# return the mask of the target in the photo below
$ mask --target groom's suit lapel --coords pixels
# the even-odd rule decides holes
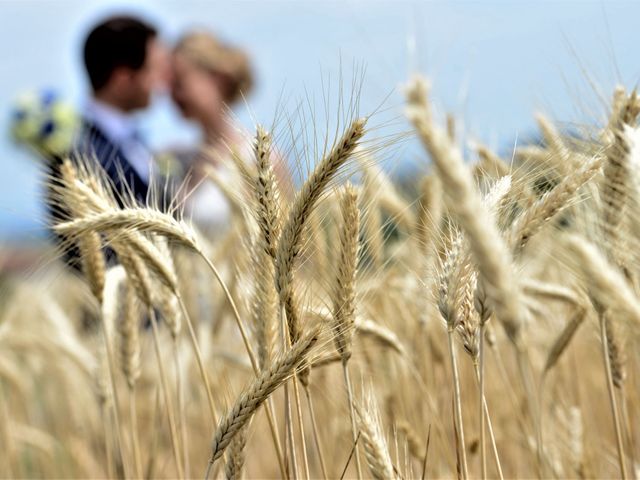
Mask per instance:
[[[149,186],[138,174],[132,167],[120,146],[110,140],[99,127],[90,121],[84,120],[81,133],[78,144],[78,150],[84,154],[95,156],[113,184],[118,193],[122,193],[130,190],[138,201],[144,202],[146,200]]]

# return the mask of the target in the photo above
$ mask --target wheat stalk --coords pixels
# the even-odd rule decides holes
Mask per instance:
[[[302,233],[308,217],[327,186],[339,169],[350,157],[365,132],[366,119],[357,119],[349,126],[327,155],[321,160],[296,196],[283,227],[278,244],[276,268],[276,283],[282,304],[286,306],[292,304],[293,287],[292,285],[294,264],[299,255],[302,244]],[[294,342],[300,335],[300,327],[288,319],[290,337]]]
[[[511,259],[505,244],[489,214],[483,206],[469,173],[465,168],[460,152],[454,148],[444,133],[434,125],[427,99],[427,87],[424,80],[416,78],[407,90],[409,108],[406,113],[414,125],[420,139],[433,160],[446,192],[456,193],[450,204],[467,236],[474,260],[478,267],[478,273],[498,318],[512,341],[518,348],[522,348],[520,332],[524,316],[520,300],[520,295],[514,275],[511,269]]]

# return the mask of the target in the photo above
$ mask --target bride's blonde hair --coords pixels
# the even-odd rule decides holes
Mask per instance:
[[[225,99],[228,104],[234,103],[243,95],[248,95],[253,85],[253,76],[248,55],[241,49],[223,42],[211,33],[204,31],[196,31],[183,36],[175,47],[175,52],[183,56],[201,68],[212,73],[223,75],[229,82],[229,88]]]

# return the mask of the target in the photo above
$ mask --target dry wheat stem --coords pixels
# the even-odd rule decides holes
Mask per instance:
[[[182,451],[185,476],[186,478],[190,477],[189,449],[188,445],[187,426],[186,417],[187,413],[185,408],[184,399],[182,372],[180,365],[178,338],[174,336],[172,339],[173,347],[174,366],[175,376],[175,382],[177,394],[177,403],[178,421],[177,430],[179,434],[183,451]]]
[[[116,434],[117,446],[119,454],[126,476],[129,471],[129,467],[128,463],[125,459],[123,443],[123,437],[120,417],[120,413],[118,397],[117,383],[115,379],[115,362],[110,339],[110,327],[107,323],[107,314],[103,311],[101,316],[102,334],[107,360],[107,367],[110,384],[112,391],[113,405],[113,409],[116,427]],[[105,286],[108,284],[105,280]],[[104,308],[104,302],[102,306]]]
[[[459,378],[454,340],[454,336],[458,317],[458,313],[453,297],[457,292],[451,291],[453,276],[459,268],[459,264],[468,265],[466,252],[461,251],[463,246],[462,237],[459,233],[453,237],[442,263],[442,267],[439,273],[439,283],[438,308],[447,327],[447,340],[454,396],[453,400],[454,406],[454,424],[456,433],[456,446],[457,458],[461,459],[463,479],[468,479],[468,469],[464,436],[464,428],[461,409],[461,399]]]
[[[157,276],[161,280],[177,295],[177,282],[175,272],[173,268],[167,246],[160,240],[159,246],[165,246],[164,256],[157,247],[137,232],[138,228],[156,233],[165,234],[184,242],[190,247],[200,252],[194,234],[190,232],[185,224],[176,221],[170,216],[148,209],[138,209],[138,213],[146,211],[147,223],[144,228],[131,216],[135,216],[135,210],[131,212],[119,211],[109,211],[109,204],[114,203],[99,197],[96,193],[86,189],[82,190],[81,182],[76,190],[84,193],[84,197],[91,201],[93,208],[107,210],[103,215],[108,215],[116,213],[127,213],[132,224],[133,231],[118,228],[112,231],[106,230],[110,235],[112,242],[125,266],[129,266],[128,271],[131,277],[138,285],[138,291],[149,306],[153,303],[152,294],[152,288],[137,255],[139,255]],[[212,394],[191,321],[180,298],[178,299],[188,324],[191,342],[193,347],[200,372],[206,389],[212,421],[216,418]],[[174,338],[177,334],[180,325],[176,323],[180,311],[172,307],[174,300],[169,294],[161,296],[172,312],[167,316]],[[238,313],[234,306],[234,313]],[[126,219],[127,215],[120,219]]]
[[[3,449],[2,449],[5,454],[5,458],[4,465],[6,470],[2,470],[7,473],[9,477],[13,477],[14,474],[12,464],[12,454],[15,449],[13,440],[9,425],[8,398],[3,390],[2,384],[0,384],[0,439],[2,439]],[[107,452],[109,452],[108,445],[107,446]],[[105,434],[107,429],[105,425]],[[109,453],[106,458],[109,459]]]
[[[196,359],[200,375],[204,384],[208,402],[209,410],[212,422],[215,425],[217,421],[217,416],[215,410],[215,405],[210,385],[210,382],[205,368],[200,349],[194,328],[188,312],[181,295],[178,295],[177,298],[183,315],[187,324],[187,328]]]
[[[313,405],[312,397],[309,385],[303,385],[307,399],[309,412],[312,424],[312,431],[316,447],[323,478],[324,480],[328,479],[327,473],[327,469],[323,452],[321,440],[319,434],[316,418],[315,411]]]
[[[486,425],[488,430],[495,464],[499,479],[503,480],[504,477],[497,447],[493,426],[489,412],[486,398],[483,393],[482,398],[483,416],[486,420]],[[481,373],[478,365],[475,370],[476,376],[480,390],[484,392],[484,388],[480,386],[481,379],[480,377]],[[486,323],[480,328],[486,328]],[[484,344],[484,339],[480,341]],[[484,348],[482,344],[480,348]]]
[[[113,399],[113,409],[116,427],[116,434],[117,446],[124,471],[126,476],[129,468],[128,463],[125,459],[123,443],[122,424],[120,420],[119,406],[115,376],[115,363],[113,360],[113,355],[107,333],[106,329],[103,328],[103,336],[107,353],[108,361],[107,363],[108,367]]]
[[[174,285],[172,293],[168,293],[163,296],[165,319],[170,328],[174,341],[174,356],[177,365],[178,360],[177,343],[177,337],[180,326],[177,320],[182,313],[187,323],[189,335],[194,352],[201,377],[203,381],[207,396],[210,413],[213,425],[216,421],[215,408],[208,377],[205,370],[201,354],[190,317],[179,293]],[[176,277],[171,262],[165,260],[170,258],[170,252],[167,251],[161,263],[165,264],[164,270],[167,272],[166,278]],[[180,367],[176,365],[176,375],[180,375]],[[164,245],[167,250],[168,246],[161,241],[160,245]],[[156,247],[149,242],[149,246],[155,249]],[[180,423],[184,426],[184,420]],[[186,452],[187,447],[183,445]]]
[[[284,418],[286,435],[285,442],[285,463],[288,468],[289,464],[290,459],[291,471],[291,476],[294,478],[299,478],[299,473],[294,433],[294,429],[291,406],[291,401],[289,387],[289,383],[285,381],[284,388]]]
[[[354,443],[356,464],[356,468],[358,479],[362,479],[362,470],[357,441],[358,436],[358,432],[356,418],[355,405],[352,386],[349,374],[349,371],[347,363],[343,361],[342,366],[344,379],[347,392],[347,400],[349,404],[349,411],[352,429],[352,435]]]
[[[485,383],[484,360],[484,338],[486,326],[486,322],[483,322],[479,325],[478,356],[477,368],[479,380],[479,406],[480,438],[480,445],[481,453],[480,457],[481,469],[481,476],[482,480],[487,478],[486,446],[485,441],[485,412],[484,408],[485,400]]]
[[[299,383],[298,375],[294,372],[292,384],[294,389],[294,394],[296,401],[296,411],[299,428],[300,438],[303,456],[303,465],[305,477],[306,480],[310,479],[309,465],[305,431],[304,426],[298,383]],[[304,369],[309,369],[305,365]]]
[[[105,446],[105,457],[107,465],[107,472],[108,478],[115,478],[114,471],[113,461],[111,449],[111,438],[109,417],[108,413],[109,409],[108,405],[101,403],[100,408],[101,419],[103,424],[103,428],[105,436],[104,440]],[[6,441],[2,443],[5,445],[5,450],[11,451],[10,444]]]
[[[178,433],[174,416],[174,410],[163,360],[160,345],[157,322],[155,311],[151,306],[148,310],[152,331],[154,348],[158,365],[159,373],[167,414],[170,430],[170,434],[173,453],[177,471],[178,478],[184,478],[184,472],[180,452],[180,447],[178,439]]]
[[[614,388],[606,335],[606,321],[604,315],[600,315],[599,324],[600,322],[600,333],[602,349],[607,385],[613,420],[616,438],[616,444],[621,477],[623,480],[628,478],[624,448],[622,439],[621,426]]]
[[[457,447],[462,463],[462,473],[465,480],[469,478],[466,451],[463,420],[462,415],[461,398],[459,374],[457,364],[454,340],[454,331],[452,327],[448,327],[447,330],[447,335],[451,367],[454,392],[455,421],[457,426],[458,438]]]
[[[156,454],[158,447],[159,440],[158,429],[161,423],[160,398],[161,394],[156,384],[154,390],[153,399],[153,406],[150,419],[151,417],[153,420],[153,426],[151,432],[151,444],[146,468],[145,469],[145,478],[154,478],[156,462]]]
[[[228,289],[218,270],[212,262],[206,257],[202,251],[198,252],[214,275],[222,288],[234,314],[234,318],[239,329],[255,375],[258,376],[260,371],[257,363],[256,358],[248,339],[247,333],[234,302]],[[273,409],[268,402],[265,407],[272,436],[278,457],[281,473],[284,478],[286,471],[286,465],[282,451],[281,444],[275,423]],[[190,333],[194,331],[190,328]],[[192,336],[195,340],[195,335]]]
[[[138,423],[138,417],[136,405],[136,395],[135,388],[131,386],[129,393],[130,418],[131,424],[130,428],[131,432],[131,438],[136,476],[139,478],[143,477],[140,447]]]
[[[561,332],[554,342],[549,352],[540,381],[540,385],[539,389],[540,393],[539,397],[540,405],[542,405],[544,383],[547,374],[555,365],[573,338],[579,327],[583,322],[586,316],[587,310],[583,307],[579,306],[565,327]],[[542,422],[541,416],[538,432],[539,437],[538,442],[538,451],[537,453],[540,464],[544,467],[543,458],[545,449],[544,448]]]
[[[138,300],[134,289],[128,282],[125,286],[123,310],[116,323],[116,327],[119,335],[120,343],[120,362],[121,368],[130,389],[134,389],[137,380],[140,374],[140,346],[139,333],[140,311],[138,307]]]

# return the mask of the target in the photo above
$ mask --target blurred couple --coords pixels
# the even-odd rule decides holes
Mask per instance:
[[[242,50],[223,43],[211,34],[201,31],[186,33],[172,49],[163,43],[154,27],[138,18],[120,16],[107,19],[94,27],[88,35],[84,44],[84,63],[92,92],[84,107],[80,131],[75,149],[80,154],[96,158],[119,193],[130,191],[138,201],[146,201],[152,183],[157,182],[161,169],[137,130],[134,113],[150,107],[154,92],[170,92],[172,99],[184,118],[195,122],[201,131],[201,143],[179,152],[164,152],[164,158],[168,154],[183,173],[174,175],[180,182],[188,178],[184,191],[191,192],[184,200],[187,213],[200,228],[211,234],[224,230],[230,219],[230,207],[222,192],[211,182],[203,182],[208,168],[214,168],[223,179],[231,152],[250,161],[251,144],[231,116],[230,108],[251,91],[253,80],[249,58]]]

